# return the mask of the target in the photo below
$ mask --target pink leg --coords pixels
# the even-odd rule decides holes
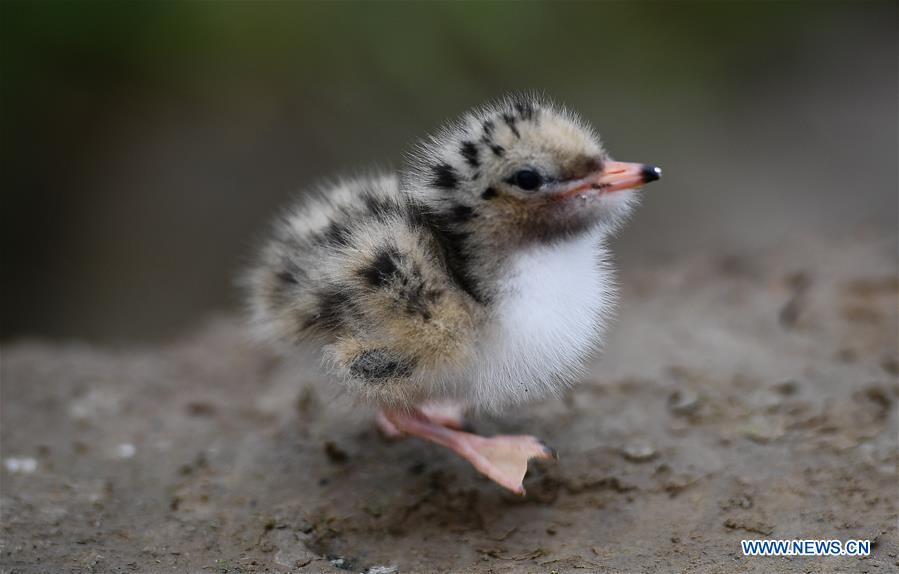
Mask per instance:
[[[547,459],[555,457],[555,453],[535,437],[523,435],[519,436],[505,435],[485,437],[448,428],[432,421],[421,410],[408,413],[393,411],[383,412],[383,417],[399,432],[419,437],[449,448],[468,461],[479,471],[500,485],[517,494],[524,495],[522,481],[527,471],[528,461],[533,458]]]
[[[450,401],[432,402],[423,405],[418,409],[426,419],[438,425],[458,430],[468,430],[464,416],[465,409],[462,403]],[[396,427],[387,417],[384,411],[379,411],[376,416],[376,422],[379,429],[386,438],[392,440],[403,438],[405,434]]]
[[[433,402],[422,405],[419,409],[426,419],[436,424],[446,427],[458,430],[466,430],[466,425],[464,417],[464,413],[465,409],[462,403],[450,401],[444,402]]]

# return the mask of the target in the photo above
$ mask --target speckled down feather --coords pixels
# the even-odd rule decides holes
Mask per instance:
[[[287,208],[276,221],[271,237],[245,277],[252,323],[261,339],[291,345],[312,340],[322,345],[327,365],[356,396],[385,406],[402,407],[440,399],[455,399],[476,408],[493,409],[557,391],[573,380],[586,357],[595,350],[614,299],[614,284],[606,261],[605,238],[623,222],[636,200],[633,192],[586,199],[573,207],[556,207],[550,199],[524,194],[511,183],[508,175],[525,164],[540,169],[544,177],[565,181],[599,169],[607,157],[593,131],[573,114],[535,97],[514,97],[471,111],[415,146],[401,173],[342,180]]]

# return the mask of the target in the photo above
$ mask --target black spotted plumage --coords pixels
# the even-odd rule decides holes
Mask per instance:
[[[461,145],[460,153],[471,168],[475,169],[480,166],[479,152],[480,152],[479,146],[475,143],[471,141],[466,141]]]
[[[442,253],[446,264],[446,268],[454,284],[479,304],[486,304],[487,297],[480,289],[476,275],[472,272],[471,259],[468,244],[470,233],[458,229],[453,224],[452,220],[446,216],[440,216],[433,220],[432,233],[442,248]]]
[[[395,247],[388,247],[377,252],[374,260],[360,270],[360,275],[373,287],[379,287],[391,280],[399,271],[396,260],[401,256]]]
[[[322,235],[322,240],[328,243],[337,244],[341,244],[346,242],[350,233],[350,229],[346,224],[336,221],[332,221],[325,230]]]
[[[534,119],[536,112],[535,108],[531,102],[519,100],[512,105],[522,120],[529,121]]]
[[[339,330],[345,326],[346,320],[350,315],[352,303],[347,293],[343,292],[340,286],[331,286],[320,290],[313,295],[314,305],[312,312],[301,321],[302,331],[314,328],[319,330],[332,332]]]
[[[363,351],[353,358],[349,365],[350,373],[368,383],[373,384],[391,379],[408,377],[414,369],[414,360],[407,358],[402,358],[395,354],[382,349],[372,349]]]
[[[483,137],[487,142],[491,138],[495,125],[493,119],[486,119],[482,124]]]
[[[503,113],[502,116],[503,121],[517,138],[521,138],[521,135],[516,124],[517,120],[513,114],[509,113]]]
[[[482,193],[481,196],[482,199],[489,200],[497,197],[498,193],[495,188],[491,186],[486,188]]]
[[[447,190],[452,190],[457,187],[459,180],[458,176],[454,168],[448,164],[443,163],[433,167],[433,178],[432,182],[435,187]]]
[[[466,205],[460,204],[452,207],[450,212],[450,216],[453,223],[465,223],[475,218],[477,214],[473,207]]]

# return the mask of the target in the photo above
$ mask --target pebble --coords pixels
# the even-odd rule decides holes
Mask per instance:
[[[4,466],[6,470],[12,473],[18,473],[29,474],[34,472],[37,468],[37,463],[36,459],[29,457],[9,457],[4,460]]]
[[[317,556],[301,548],[292,547],[290,548],[282,548],[278,549],[274,557],[274,562],[279,565],[288,568],[293,568],[304,567],[313,561]]]
[[[668,398],[668,407],[671,412],[678,415],[688,415],[697,411],[700,405],[700,399],[698,393],[686,388],[682,388],[673,391]]]
[[[317,555],[309,551],[305,547],[303,543],[297,541],[293,532],[288,529],[280,530],[276,529],[278,520],[272,519],[266,525],[267,532],[271,530],[270,541],[277,550],[274,556],[274,562],[278,565],[289,569],[300,568],[307,565],[317,558]],[[267,528],[269,523],[274,523],[271,529]]]
[[[621,452],[626,459],[635,462],[644,462],[649,461],[657,457],[658,453],[654,447],[646,441],[639,440],[626,444]]]
[[[125,459],[129,459],[133,457],[136,453],[136,448],[133,444],[127,443],[122,443],[117,446],[115,451],[118,458]]]
[[[354,560],[339,556],[330,556],[328,557],[330,564],[336,568],[343,570],[353,570],[355,562]]]
[[[776,421],[761,419],[751,421],[742,429],[744,436],[755,442],[762,444],[768,443],[782,437],[785,433],[783,425]]]

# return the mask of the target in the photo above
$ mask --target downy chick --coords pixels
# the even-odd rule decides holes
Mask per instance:
[[[613,161],[604,150],[596,133],[573,113],[536,97],[516,96],[474,109],[417,145],[398,174],[344,180],[288,208],[277,221],[272,234],[246,278],[252,324],[262,339],[289,346],[308,341],[317,341],[336,380],[361,399],[380,408],[378,423],[389,436],[414,435],[451,448],[500,485],[522,495],[528,459],[552,457],[552,450],[530,435],[482,437],[463,431],[462,412],[473,408],[494,411],[566,389],[576,378],[587,357],[597,348],[616,296],[607,256],[606,240],[624,222],[636,203],[635,188],[660,178],[661,171],[653,166]]]

